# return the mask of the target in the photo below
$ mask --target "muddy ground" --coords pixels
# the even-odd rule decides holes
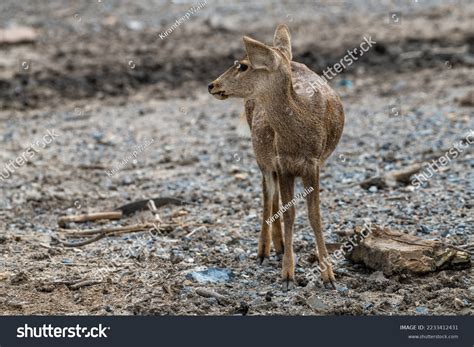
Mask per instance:
[[[257,265],[256,250],[261,221],[261,179],[248,137],[238,132],[241,100],[218,101],[207,94],[206,85],[243,54],[242,35],[249,35],[270,44],[276,24],[286,22],[292,31],[294,59],[321,73],[370,35],[377,45],[329,83],[341,94],[347,116],[343,139],[323,170],[321,199],[326,241],[341,242],[344,234],[368,222],[427,238],[435,238],[473,252],[473,158],[470,146],[418,189],[411,185],[361,188],[357,183],[377,174],[436,159],[473,130],[474,40],[474,3],[467,1],[393,1],[237,2],[210,1],[164,39],[158,36],[191,7],[191,3],[138,1],[126,4],[118,1],[7,1],[0,2],[0,27],[32,26],[40,36],[32,43],[0,45],[0,169],[54,129],[54,139],[0,183],[0,314],[73,314],[118,315],[126,314],[219,315],[227,314],[276,315],[375,315],[471,315],[474,311],[473,270],[446,270],[423,276],[400,274],[388,277],[346,260],[334,265],[339,290],[325,289],[315,272],[314,240],[303,201],[298,201],[294,248],[298,258],[295,289],[288,293],[281,292],[280,263],[274,256],[267,266]],[[111,210],[128,202],[159,197],[175,197],[187,202],[183,205],[167,205],[158,209],[163,226],[159,231],[129,233],[102,239],[84,246],[69,248],[57,243],[56,238],[75,241],[58,229],[57,218],[62,215]],[[147,210],[112,222],[68,225],[72,229],[118,226],[155,221]],[[200,283],[193,273],[206,269],[221,269],[220,283]],[[195,292],[199,288],[214,291],[226,299],[207,298]]]

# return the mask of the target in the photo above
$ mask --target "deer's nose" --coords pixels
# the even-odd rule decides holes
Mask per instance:
[[[208,86],[208,91],[211,92],[211,90],[214,88],[214,84],[212,83],[211,82]]]

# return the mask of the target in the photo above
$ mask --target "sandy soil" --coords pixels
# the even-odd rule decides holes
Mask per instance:
[[[237,131],[242,104],[239,100],[218,101],[207,94],[206,85],[243,54],[242,34],[270,43],[276,23],[287,22],[292,30],[294,59],[319,72],[339,61],[345,53],[370,36],[378,44],[330,83],[342,97],[347,119],[342,141],[322,172],[321,197],[326,241],[342,242],[344,233],[368,222],[473,250],[473,159],[471,146],[417,190],[412,185],[364,190],[356,184],[370,176],[438,158],[474,129],[472,98],[466,99],[474,84],[474,4],[465,1],[409,3],[344,1],[238,3],[210,2],[163,40],[158,35],[189,10],[190,4],[155,3],[143,0],[128,4],[107,0],[70,2],[3,1],[0,5],[0,23],[35,27],[40,36],[34,43],[0,46],[0,169],[54,129],[56,136],[7,179],[0,181],[0,314],[171,314],[175,315],[270,314],[310,315],[315,314],[388,315],[392,314],[467,315],[473,314],[474,290],[472,270],[446,270],[423,276],[400,274],[389,277],[344,260],[335,265],[338,290],[326,290],[315,273],[314,240],[303,201],[298,202],[295,238],[297,288],[288,293],[281,292],[279,261],[273,257],[267,266],[257,265],[256,250],[261,221],[261,182],[249,139]],[[158,208],[162,222],[171,226],[162,230],[109,237],[82,247],[64,248],[54,238],[67,236],[58,229],[57,218],[62,215],[111,210],[127,202],[158,197],[176,197],[187,203]],[[112,222],[69,225],[72,229],[127,225],[154,221],[151,212],[143,212]],[[200,283],[192,274],[205,269],[221,269],[226,275],[217,283]],[[196,292],[199,287],[214,291],[226,299],[206,298]],[[107,175],[134,151],[139,153],[114,175]],[[394,106],[401,112],[397,118],[389,113]],[[401,22],[391,21],[394,12]]]

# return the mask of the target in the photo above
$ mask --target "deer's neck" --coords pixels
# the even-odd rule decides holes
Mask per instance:
[[[276,133],[283,138],[289,137],[293,134],[298,133],[298,128],[302,123],[298,120],[301,116],[301,106],[303,102],[293,89],[291,78],[283,84],[276,84],[272,85],[268,93],[258,98],[265,111],[267,118],[271,126]]]

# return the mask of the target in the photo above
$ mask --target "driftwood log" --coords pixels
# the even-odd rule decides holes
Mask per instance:
[[[356,228],[355,234],[360,236],[360,241],[346,257],[352,261],[365,264],[369,268],[380,271],[389,276],[398,273],[407,273],[422,274],[444,269],[461,269],[471,267],[470,253],[452,246],[446,245],[439,241],[429,240],[395,231],[375,225],[372,225],[369,232],[365,231],[365,237],[361,236],[362,228]]]
[[[411,181],[410,180],[413,175],[419,172],[422,168],[422,164],[414,164],[399,170],[392,171],[380,176],[375,176],[358,183],[363,189],[368,189],[372,186],[376,186],[377,188],[382,189],[389,187],[394,187],[398,184],[409,185]]]

